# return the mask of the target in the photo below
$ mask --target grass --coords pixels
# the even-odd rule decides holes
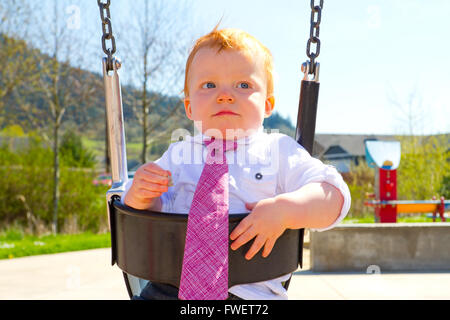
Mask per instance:
[[[427,214],[407,214],[403,215],[398,215],[397,218],[397,222],[402,223],[414,223],[433,222],[432,218],[427,216]],[[367,223],[375,223],[375,219],[374,215],[364,215],[366,216],[358,217],[347,217],[341,222],[344,224]],[[436,217],[436,222],[440,222],[441,220],[438,214]]]
[[[47,254],[75,251],[99,248],[107,248],[111,246],[110,237],[110,233],[100,234],[94,234],[89,232],[77,234],[69,234],[47,235],[40,237],[25,235],[18,229],[10,229],[0,234],[0,259],[9,259],[27,256]]]

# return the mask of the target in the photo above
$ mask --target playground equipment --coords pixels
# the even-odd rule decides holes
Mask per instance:
[[[397,200],[397,169],[400,163],[401,149],[400,141],[389,141],[365,140],[365,146],[366,160],[370,168],[375,168],[375,200],[369,200],[365,202],[365,206],[370,206],[375,208],[375,222],[387,223],[397,222],[397,213],[433,213],[433,221],[435,221],[438,212],[442,221],[446,221],[444,211],[450,209],[450,201],[446,200],[442,196],[439,201],[435,198],[432,200]]]
[[[128,179],[123,115],[119,71],[121,64],[114,56],[116,48],[111,26],[110,11],[110,0],[105,3],[98,0],[103,31],[102,46],[106,56],[103,60],[103,72],[109,143],[112,174],[112,185],[106,194],[109,222],[111,233],[112,264],[117,264],[123,272],[125,282],[130,298],[141,293],[148,281],[170,284],[178,288],[180,278],[188,218],[186,214],[173,214],[132,209],[121,204],[120,200]],[[302,254],[304,229],[294,230],[287,229],[278,239],[270,255],[266,259],[256,255],[250,262],[244,258],[252,243],[250,242],[236,250],[229,250],[229,287],[237,284],[252,283],[271,279],[294,272],[302,262]],[[319,64],[315,59],[319,56],[320,50],[319,30],[323,0],[317,5],[311,0],[311,21],[310,36],[307,43],[307,56],[311,59],[301,65],[304,76],[301,86],[296,133],[296,141],[312,154],[319,88]],[[248,213],[229,216],[230,232]],[[111,47],[107,49],[106,40],[110,41]],[[311,43],[316,44],[315,51],[311,49]],[[284,285],[287,290],[289,281]]]

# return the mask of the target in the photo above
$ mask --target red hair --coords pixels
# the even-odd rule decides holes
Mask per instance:
[[[257,53],[261,55],[263,59],[267,82],[267,96],[273,95],[273,58],[269,50],[255,38],[249,34],[241,30],[228,28],[228,29],[217,30],[217,25],[213,31],[199,38],[194,45],[188,57],[186,64],[184,91],[185,97],[189,96],[188,82],[190,67],[194,58],[196,53],[202,48],[218,48],[218,53],[223,50],[234,50],[243,52],[250,57]]]

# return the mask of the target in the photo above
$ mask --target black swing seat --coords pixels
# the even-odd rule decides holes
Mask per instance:
[[[180,281],[188,218],[188,214],[181,214],[154,212],[145,210],[136,210],[120,203],[120,197],[113,197],[109,203],[112,253],[112,265],[116,263],[122,271],[133,276],[153,282],[165,283],[178,287]],[[267,258],[263,258],[260,251],[250,260],[245,260],[245,254],[249,249],[253,241],[250,241],[235,251],[229,249],[229,287],[240,284],[258,282],[273,279],[293,272],[302,266],[302,253],[304,229],[293,230],[287,229],[277,240],[271,253]],[[243,214],[233,214],[229,216],[229,229],[230,233],[248,213]]]

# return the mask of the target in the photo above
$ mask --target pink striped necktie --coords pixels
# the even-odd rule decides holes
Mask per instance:
[[[236,149],[237,145],[236,141],[218,140],[209,141],[204,141],[207,148],[207,158],[196,188],[189,213],[183,263],[178,298],[185,300],[224,300],[228,298],[228,224],[228,216],[229,212],[228,193],[229,176],[225,153],[226,150]]]

